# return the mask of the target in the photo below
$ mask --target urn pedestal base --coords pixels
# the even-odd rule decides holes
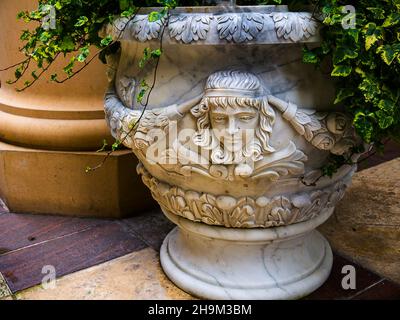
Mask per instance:
[[[314,229],[328,219],[335,209],[331,208],[323,212],[317,217],[308,221],[292,225],[266,229],[236,229],[210,226],[202,223],[198,223],[164,212],[168,218],[178,225],[165,239],[161,249],[161,265],[168,277],[179,287],[185,291],[197,297],[209,299],[299,299],[313,292],[325,282],[330,273],[333,259],[331,249],[326,239]]]

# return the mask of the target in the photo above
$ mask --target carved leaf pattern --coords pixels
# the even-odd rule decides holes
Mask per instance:
[[[132,32],[135,37],[138,41],[143,42],[149,40],[156,39],[159,37],[164,21],[164,19],[156,20],[158,21],[151,22],[148,20],[148,16],[147,15],[145,16],[141,16],[136,19],[132,22]]]
[[[283,38],[287,40],[289,39],[294,42],[305,40],[316,34],[317,28],[317,23],[312,17],[310,13],[293,13],[287,12],[285,13],[273,13],[272,17],[274,21],[277,34],[278,38]]]
[[[190,16],[180,15],[178,16],[173,16],[170,18],[169,27],[170,37],[187,44],[193,41],[203,40],[206,39],[207,33],[210,28],[210,20],[213,19],[213,16],[208,15],[194,15]]]
[[[244,13],[240,14],[228,14],[217,17],[218,22],[218,26],[217,28],[219,33],[220,39],[224,39],[228,41],[232,41],[238,43],[252,40],[256,38],[263,28],[264,24],[264,19],[263,15],[259,14],[249,14]]]
[[[263,196],[256,199],[249,197],[236,198],[229,196],[217,196],[206,193],[201,193],[194,191],[186,191],[178,187],[173,187],[159,181],[153,177],[145,170],[143,165],[139,163],[137,172],[142,175],[143,182],[148,186],[151,191],[153,196],[166,211],[194,221],[202,222],[208,224],[236,228],[253,228],[260,227],[265,228],[293,224],[311,219],[319,215],[323,209],[334,207],[343,196],[346,189],[350,181],[350,176],[346,177],[345,180],[320,190],[316,190],[311,193],[307,192],[288,196],[276,196],[271,199]]]

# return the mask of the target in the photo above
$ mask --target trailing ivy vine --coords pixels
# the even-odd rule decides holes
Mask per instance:
[[[286,4],[293,10],[302,10],[305,6],[314,12],[314,18],[321,23],[322,41],[318,47],[303,47],[303,61],[325,71],[327,66],[332,77],[336,80],[337,90],[334,104],[340,104],[353,118],[354,127],[364,142],[374,144],[378,149],[382,149],[384,140],[389,139],[400,140],[400,0],[237,0],[238,5]],[[117,16],[133,18],[140,8],[146,6],[157,6],[162,8],[150,14],[149,19],[156,20],[166,16],[169,10],[177,6],[192,6],[208,4],[208,1],[184,0],[38,0],[38,9],[30,12],[25,11],[18,14],[18,18],[30,23],[37,23],[36,28],[23,31],[20,38],[24,43],[21,49],[25,56],[24,60],[3,70],[15,68],[15,79],[7,82],[16,85],[30,73],[30,80],[26,80],[17,90],[25,90],[34,84],[60,56],[68,56],[69,60],[60,74],[56,73],[49,76],[52,81],[62,83],[72,78],[80,72],[98,56],[105,63],[107,55],[116,52],[119,47],[118,39],[113,39],[109,36],[102,37],[99,35],[104,25],[113,22]],[[330,162],[323,168],[323,174],[331,176],[342,164],[352,162],[351,158],[332,156]],[[42,20],[48,13],[46,8],[49,4],[54,8],[56,21],[54,29],[42,27]],[[163,49],[150,50],[146,48],[140,63],[142,67],[151,59],[159,60]],[[141,103],[145,94],[154,84],[143,83],[138,99]],[[344,27],[343,21],[353,19],[355,23],[352,27]],[[352,16],[346,9],[349,5],[354,7],[356,13]],[[93,47],[97,48],[97,52],[90,52]],[[352,151],[360,152],[359,146]],[[121,143],[112,146],[115,150]]]

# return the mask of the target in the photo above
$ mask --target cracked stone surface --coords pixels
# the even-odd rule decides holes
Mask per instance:
[[[354,176],[352,185],[346,193],[344,198],[337,207],[334,215],[323,225],[319,229],[328,239],[333,249],[340,254],[383,276],[396,282],[400,283],[400,164],[400,157],[393,160],[369,169],[359,172]]]

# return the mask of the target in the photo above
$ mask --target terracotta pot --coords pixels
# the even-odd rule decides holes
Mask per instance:
[[[15,85],[7,85],[6,81],[14,78],[14,68],[0,74],[0,195],[12,212],[42,213],[81,216],[111,217],[115,218],[133,214],[152,207],[152,201],[146,191],[139,187],[135,190],[135,183],[140,186],[140,180],[128,165],[136,159],[127,150],[114,153],[107,163],[99,170],[85,175],[85,167],[95,166],[103,160],[105,153],[95,153],[101,147],[104,139],[113,142],[104,118],[103,99],[107,81],[104,75],[106,67],[97,59],[75,78],[62,84],[53,83],[48,80],[50,75],[57,72],[62,80],[62,69],[67,63],[69,57],[59,59],[31,88],[20,93],[16,91],[30,77],[25,77]],[[25,56],[17,50],[24,44],[19,39],[22,30],[27,28],[27,24],[16,19],[18,11],[33,10],[38,5],[36,0],[1,0],[0,5],[0,38],[2,42],[0,49],[0,70],[24,60]],[[32,69],[25,73],[30,76]]]

